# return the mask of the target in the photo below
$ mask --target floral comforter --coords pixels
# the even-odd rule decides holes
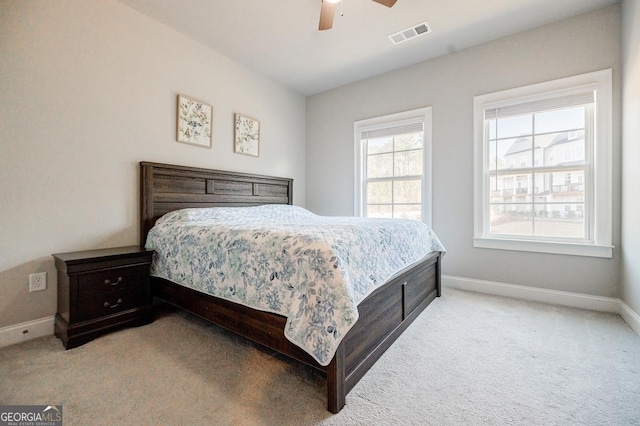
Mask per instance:
[[[152,265],[152,274],[205,293],[261,310],[286,316],[285,336],[316,359],[320,365],[328,365],[342,339],[358,318],[357,305],[375,289],[401,270],[434,251],[444,252],[444,248],[430,228],[421,222],[395,219],[374,219],[318,216],[302,208],[288,205],[266,205],[268,206],[188,209],[171,212],[159,219],[148,235],[146,247],[156,251]]]

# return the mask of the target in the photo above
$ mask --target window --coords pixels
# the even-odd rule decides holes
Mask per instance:
[[[354,127],[355,138],[356,178],[355,184],[356,192],[355,210],[357,215],[365,217],[402,218],[420,220],[431,225],[431,107],[355,122]]]
[[[602,257],[612,257],[611,140],[611,69],[480,96],[474,97],[474,112],[475,196],[474,247],[517,250]],[[515,178],[517,184],[515,190],[509,188]]]

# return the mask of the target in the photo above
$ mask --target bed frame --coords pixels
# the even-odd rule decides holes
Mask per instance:
[[[327,378],[328,411],[336,414],[344,407],[346,395],[400,335],[434,299],[441,295],[440,270],[441,253],[435,252],[397,274],[358,305],[359,319],[342,340],[333,359],[327,367],[321,366],[308,354],[285,338],[284,333],[286,318],[276,314],[260,311],[192,290],[161,278],[152,277],[151,284],[154,296],[180,308],[324,372]],[[188,207],[237,206],[252,206],[266,204],[292,204],[292,179],[281,178],[155,163],[141,162],[141,244],[145,243],[147,234],[158,218],[167,212]]]

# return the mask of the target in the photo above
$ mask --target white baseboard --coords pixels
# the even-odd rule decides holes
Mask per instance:
[[[552,304],[613,313],[619,314],[636,333],[640,335],[640,316],[625,303],[621,299],[588,295],[583,294],[518,285],[443,275],[441,284],[446,287],[526,300]]]
[[[0,329],[0,348],[23,342],[41,337],[53,335],[54,333],[54,325],[55,317],[52,316],[1,328]]]
[[[625,302],[621,300],[620,303],[621,304],[620,309],[620,315],[635,332],[640,336],[640,315],[632,310]]]

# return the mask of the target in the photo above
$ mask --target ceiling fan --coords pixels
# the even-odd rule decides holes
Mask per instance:
[[[321,0],[321,9],[319,25],[319,30],[327,30],[332,28],[336,5],[342,0]],[[392,7],[396,2],[398,0],[371,0],[388,7]]]

